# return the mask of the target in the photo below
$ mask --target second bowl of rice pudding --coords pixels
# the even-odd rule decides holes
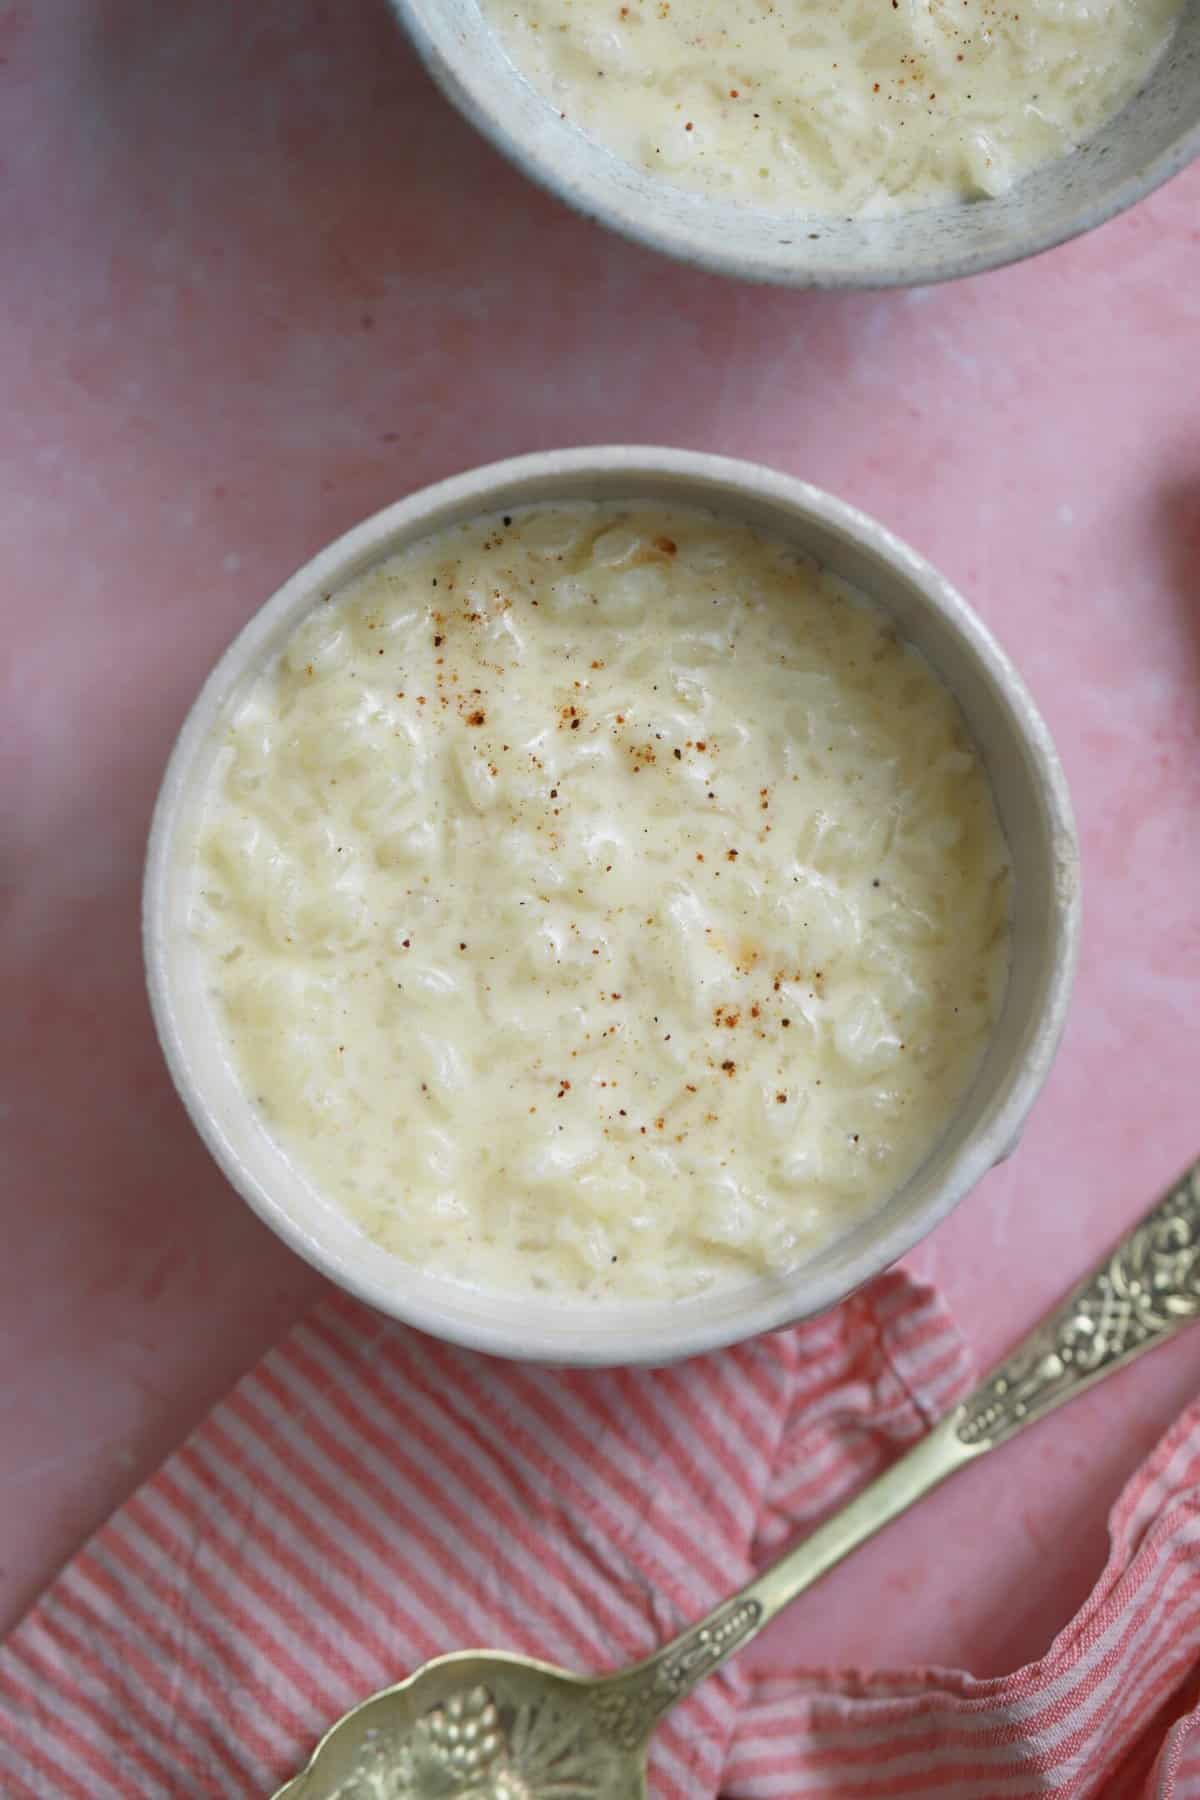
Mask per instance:
[[[912,1246],[1014,1142],[1052,1059],[1066,1011],[1078,930],[1077,849],[1063,777],[1043,724],[1006,658],[957,594],[882,528],[817,490],[755,466],[672,451],[611,448],[522,458],[441,483],[369,520],[312,560],[250,622],[203,687],[172,756],[154,819],[144,925],[151,999],[173,1077],[211,1151],[246,1200],[303,1256],[380,1309],[444,1337],[501,1354],[583,1364],[666,1360],[751,1335],[826,1308]]]
[[[1169,178],[1200,151],[1200,0],[1098,0],[1086,6],[1034,0],[1018,5],[989,0],[828,0],[784,7],[731,0],[696,8],[652,0],[391,0],[419,54],[448,97],[505,155],[583,214],[673,257],[739,278],[812,286],[917,285],[972,274],[1035,254],[1103,222]]]

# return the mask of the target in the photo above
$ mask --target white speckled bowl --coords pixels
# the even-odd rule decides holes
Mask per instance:
[[[672,1360],[757,1334],[826,1309],[906,1252],[956,1205],[987,1170],[1012,1149],[1050,1065],[1063,1027],[1075,964],[1079,923],[1078,848],[1062,771],[1043,722],[1010,663],[970,609],[931,567],[874,521],[816,489],[757,465],[675,450],[613,447],[528,456],[476,470],[412,495],[354,528],[297,572],[250,621],[211,673],[185,722],[165,774],[152,825],[144,892],[144,938],[150,997],[163,1049],[180,1094],[214,1158],[255,1211],[292,1247],[339,1284],[387,1313],[444,1338],[501,1355],[575,1364],[651,1363]],[[186,918],[196,802],[216,750],[212,728],[228,696],[271,658],[318,599],[384,557],[435,530],[486,511],[571,498],[639,498],[702,506],[784,535],[892,612],[903,635],[920,648],[957,697],[987,766],[1014,865],[1013,968],[1006,1005],[981,1072],[943,1139],[922,1168],[881,1210],[796,1273],[693,1301],[582,1304],[472,1290],[405,1265],[372,1243],[333,1205],[301,1182],[259,1122],[224,1055]]]
[[[478,0],[390,0],[429,71],[450,100],[510,160],[585,216],[682,261],[739,278],[814,287],[876,287],[920,285],[981,272],[1033,255],[1103,223],[1167,180],[1200,151],[1200,0],[1189,1],[1167,55],[1132,102],[1077,153],[1039,169],[1005,197],[866,220],[772,212],[676,189],[622,161],[587,136],[519,75],[480,13]]]

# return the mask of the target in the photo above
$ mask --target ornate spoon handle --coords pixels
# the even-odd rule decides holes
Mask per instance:
[[[1095,1382],[1200,1317],[1200,1162],[1193,1165],[1075,1290],[909,1453],[806,1539],[738,1593],[646,1661],[597,1684],[595,1704],[605,1730],[630,1750],[643,1743],[660,1717],[825,1572],[946,1477],[1070,1399]]]

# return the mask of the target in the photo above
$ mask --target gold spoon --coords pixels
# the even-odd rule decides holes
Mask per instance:
[[[1198,1161],[1123,1239],[1096,1270],[914,1448],[838,1513],[744,1588],[651,1657],[615,1674],[586,1678],[522,1656],[474,1650],[440,1657],[351,1710],[322,1738],[306,1768],[277,1792],[273,1800],[644,1800],[647,1741],[660,1718],[821,1575],[942,1480],[1200,1316],[1200,1165]]]

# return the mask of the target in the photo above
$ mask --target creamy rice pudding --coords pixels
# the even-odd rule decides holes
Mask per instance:
[[[984,773],[953,698],[884,614],[779,540],[696,511],[608,503],[541,506],[452,528],[388,560],[316,606],[280,655],[228,704],[204,803],[190,922],[229,1056],[266,1126],[300,1174],[400,1257],[481,1286],[606,1296],[673,1296],[794,1266],[893,1194],[933,1148],[976,1073],[1004,997],[1008,966],[1009,858]]]
[[[480,0],[484,19],[499,35],[515,66],[569,118],[624,159],[677,185],[772,208],[847,216],[1003,193],[1032,168],[1072,151],[1133,97],[1164,50],[1183,0],[802,0],[784,5],[765,0],[520,0]]]

